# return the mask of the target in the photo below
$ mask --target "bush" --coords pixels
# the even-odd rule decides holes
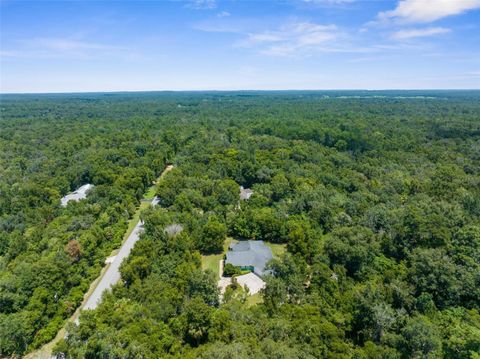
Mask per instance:
[[[223,276],[228,277],[232,277],[232,276],[241,274],[241,272],[240,268],[236,267],[229,263],[227,263],[224,268]]]

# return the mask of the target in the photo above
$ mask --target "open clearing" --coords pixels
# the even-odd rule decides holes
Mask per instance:
[[[219,264],[220,260],[222,260],[229,246],[234,240],[233,238],[228,237],[225,241],[224,243],[223,252],[219,254],[206,255],[202,255],[202,269],[205,270],[209,269],[215,273],[218,278],[221,277],[221,273],[219,273]]]
[[[261,294],[260,293],[256,293],[256,294],[251,295],[246,298],[246,303],[248,307],[263,303],[263,298]]]
[[[143,198],[147,200],[152,200],[154,198],[156,191],[156,187],[154,184],[153,186],[149,188],[147,192],[144,194]]]
[[[280,257],[287,251],[286,244],[284,244],[270,243],[265,241],[265,244],[271,249],[273,257],[275,258],[279,258]]]
[[[225,241],[224,245],[223,252],[219,254],[206,255],[202,255],[202,269],[205,270],[210,269],[215,273],[217,277],[221,277],[221,273],[219,273],[219,261],[223,259],[225,254],[227,251],[229,246],[232,242],[236,242],[236,240],[232,238],[228,237]],[[274,258],[278,258],[286,252],[286,244],[278,244],[266,242],[265,243],[271,250]]]

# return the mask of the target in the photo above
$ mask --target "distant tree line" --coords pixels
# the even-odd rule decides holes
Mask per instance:
[[[109,252],[118,246],[142,194],[168,162],[176,164],[156,188],[161,204],[142,213],[146,231],[121,267],[122,279],[96,310],[82,312],[79,326],[70,325],[68,337],[57,345],[54,351],[72,358],[123,357],[220,358],[477,358],[480,351],[480,119],[479,92],[466,92],[390,92],[371,94],[357,93],[277,92],[84,95],[77,97],[8,97],[3,101],[0,125],[0,169],[0,353],[4,355],[22,354],[51,339],[78,304]],[[253,306],[232,296],[220,303],[215,275],[201,269],[201,254],[219,253],[227,236],[239,239],[258,239],[287,245],[287,254],[271,262],[261,303]],[[97,185],[86,201],[59,207],[60,196],[86,182]],[[239,185],[254,189],[249,201],[239,201]],[[181,224],[183,230],[173,233],[164,229],[173,224]]]

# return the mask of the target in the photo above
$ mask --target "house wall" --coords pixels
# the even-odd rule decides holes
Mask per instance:
[[[254,266],[240,266],[240,269],[243,270],[249,270],[253,272],[254,270]]]

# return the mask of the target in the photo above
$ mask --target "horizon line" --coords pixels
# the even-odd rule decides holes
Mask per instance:
[[[356,88],[326,89],[305,89],[294,88],[290,89],[239,89],[225,90],[213,89],[191,90],[142,90],[111,90],[89,91],[69,91],[57,92],[59,91],[49,92],[0,92],[0,96],[5,95],[49,95],[72,94],[114,94],[137,93],[150,93],[154,92],[163,93],[185,93],[192,92],[196,93],[209,92],[225,93],[230,92],[318,92],[325,91],[323,92],[344,91],[366,91],[370,92],[389,91],[480,91],[480,88],[388,88],[376,89]]]

